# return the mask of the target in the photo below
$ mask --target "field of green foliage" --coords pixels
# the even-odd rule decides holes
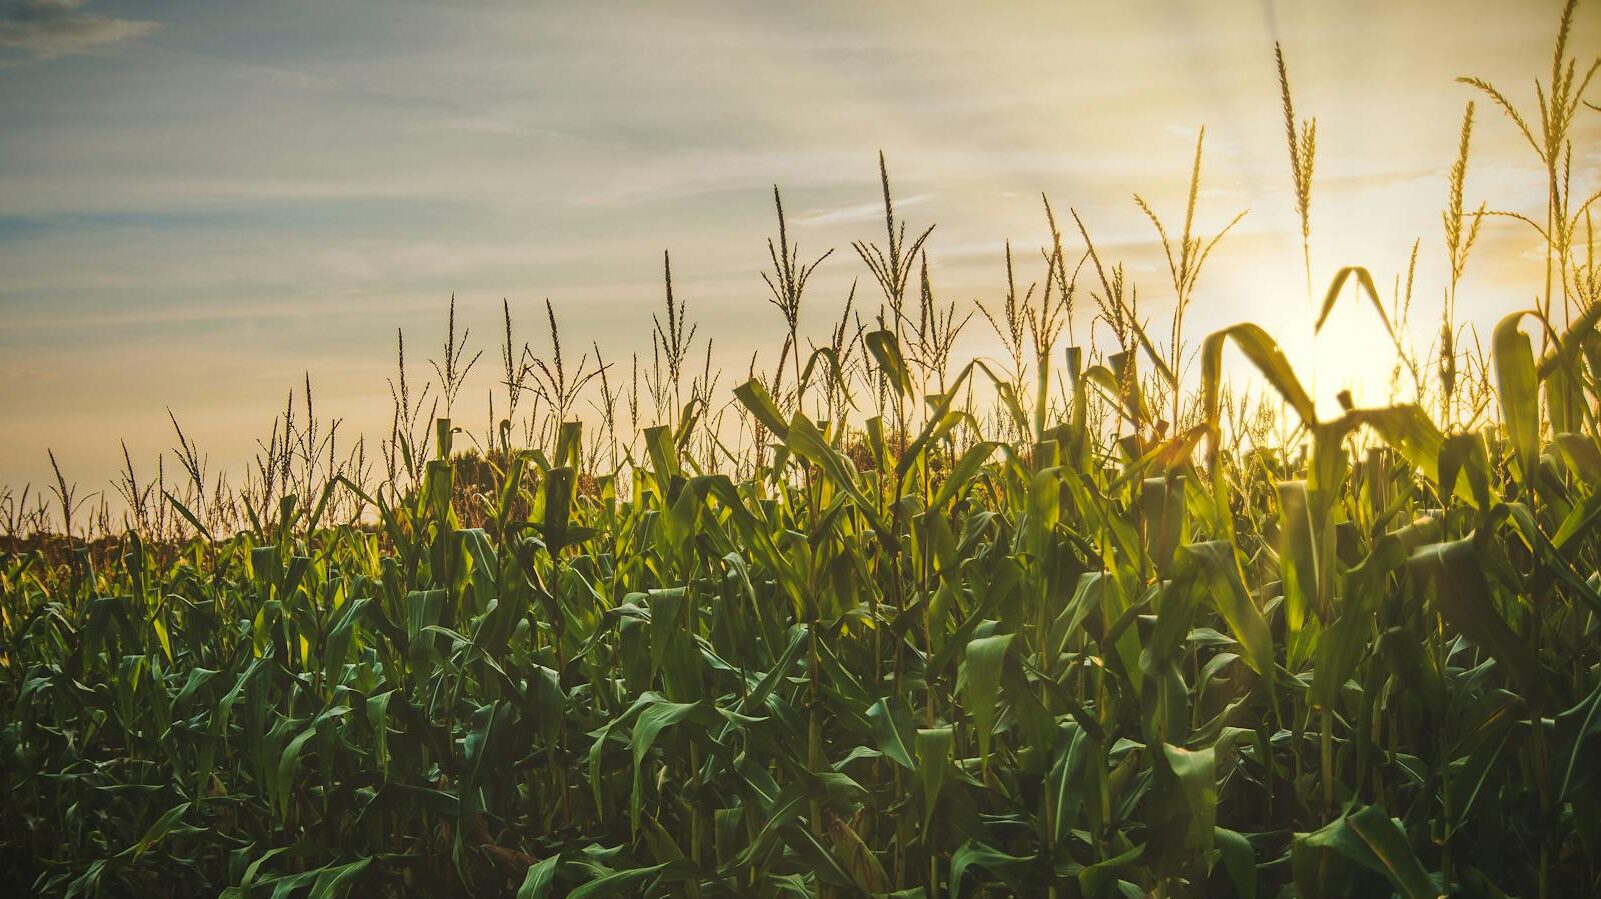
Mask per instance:
[[[1385,300],[1367,270],[1341,270],[1307,315],[1356,302],[1395,337],[1395,381],[1412,402],[1322,416],[1271,335],[1247,323],[1184,342],[1184,309],[1216,238],[1191,233],[1203,148],[1181,231],[1145,207],[1171,261],[1172,323],[1153,337],[1120,268],[1097,251],[1082,223],[1052,213],[1036,286],[1019,287],[1010,257],[1002,300],[972,313],[932,298],[922,233],[898,219],[884,174],[885,232],[854,247],[867,286],[819,342],[800,332],[800,309],[816,261],[795,249],[780,206],[767,283],[784,328],[777,364],[729,391],[699,359],[693,322],[668,281],[651,357],[628,378],[594,352],[563,357],[553,313],[547,350],[514,343],[509,307],[492,426],[474,436],[447,412],[480,358],[453,324],[423,389],[400,358],[387,439],[339,446],[305,391],[273,428],[252,471],[232,487],[179,430],[176,468],[142,479],[131,460],[121,482],[127,525],[89,520],[66,477],[44,496],[6,493],[0,583],[0,877],[10,895],[697,897],[904,896],[1571,897],[1601,895],[1601,271],[1591,237],[1591,197],[1571,193],[1569,123],[1595,109],[1583,99],[1593,68],[1568,59],[1569,5],[1550,73],[1526,111],[1486,83],[1471,82],[1505,128],[1521,128],[1551,179],[1546,218],[1500,216],[1464,202],[1473,108],[1443,198],[1449,289],[1434,347],[1414,355],[1404,339],[1412,273]],[[1481,226],[1540,230],[1548,278],[1479,341],[1456,321],[1454,292]],[[1296,207],[1309,243],[1316,126],[1297,119],[1279,59]],[[992,327],[1008,357],[955,366],[951,348],[964,327]],[[1113,345],[1068,346],[1063,326],[1086,311]],[[1224,360],[1242,360],[1256,393],[1224,381]]]

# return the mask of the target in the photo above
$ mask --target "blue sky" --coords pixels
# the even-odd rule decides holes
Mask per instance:
[[[1285,42],[1301,113],[1318,116],[1320,153],[1314,221],[1318,281],[1343,264],[1367,264],[1386,285],[1421,237],[1418,333],[1432,330],[1443,263],[1438,215],[1467,90],[1454,76],[1486,75],[1523,100],[1547,59],[1558,6],[1548,3],[1188,3],[650,4],[107,2],[97,0],[0,1],[0,205],[0,483],[40,482],[51,446],[73,477],[98,485],[120,462],[119,437],[142,459],[170,445],[169,406],[224,468],[242,466],[290,388],[309,372],[323,408],[355,429],[382,430],[397,327],[420,349],[437,343],[450,293],[490,358],[503,296],[531,339],[548,296],[572,339],[621,355],[649,347],[648,314],[660,301],[660,251],[673,250],[675,285],[731,367],[776,350],[779,322],[761,300],[772,183],[779,183],[803,249],[837,248],[814,282],[816,334],[864,270],[848,243],[878,236],[876,151],[885,150],[906,218],[939,225],[929,247],[942,297],[996,299],[1007,238],[1030,260],[1045,235],[1038,194],[1082,214],[1105,251],[1127,262],[1150,315],[1165,319],[1170,290],[1132,192],[1179,216],[1197,127],[1208,127],[1203,230],[1252,210],[1219,249],[1191,311],[1194,333],[1249,318],[1280,334],[1326,393],[1350,384],[1382,401],[1362,372],[1390,365],[1355,305],[1312,347],[1272,62],[1273,39]],[[1504,118],[1481,104],[1468,199],[1507,209],[1540,209],[1541,177]],[[1533,297],[1530,236],[1501,223],[1488,225],[1463,306],[1482,323]],[[1593,175],[1601,154],[1595,115],[1581,121],[1575,169]],[[1597,9],[1580,10],[1578,53],[1594,55]],[[964,353],[990,350],[976,325]]]

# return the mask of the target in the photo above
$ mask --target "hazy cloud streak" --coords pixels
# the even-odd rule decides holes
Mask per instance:
[[[23,0],[5,7],[0,14],[0,46],[21,49],[37,60],[83,52],[98,47],[148,35],[161,27],[159,22],[118,18],[86,11],[87,0]]]

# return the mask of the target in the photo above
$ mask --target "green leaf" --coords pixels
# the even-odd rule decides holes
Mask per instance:
[[[1217,826],[1214,830],[1214,840],[1234,890],[1237,899],[1255,899],[1257,890],[1257,876],[1255,854],[1250,842],[1238,832]]]
[[[323,868],[318,874],[307,899],[336,899],[346,895],[359,879],[373,859],[369,857],[355,862]]]
[[[736,396],[757,419],[765,427],[780,441],[787,440],[788,426],[776,404],[772,399],[765,386],[758,380],[752,379],[735,388],[734,392]]]
[[[1256,324],[1242,323],[1211,334],[1203,341],[1201,350],[1203,406],[1209,428],[1216,434],[1219,418],[1219,399],[1222,387],[1221,363],[1224,344],[1231,340],[1263,375],[1271,386],[1283,397],[1304,423],[1314,423],[1316,419],[1314,403],[1300,383],[1276,342]]]
[[[625,894],[643,895],[645,891],[641,887],[668,870],[674,863],[668,862],[650,866],[638,867],[609,873],[580,885],[568,893],[568,899],[597,899]]]
[[[1300,632],[1317,607],[1318,551],[1312,505],[1305,481],[1286,481],[1277,484],[1280,518],[1278,553],[1284,592],[1285,621],[1292,635]]]
[[[974,476],[1001,445],[1000,443],[981,441],[968,448],[946,476],[929,504],[931,509],[941,509],[955,497],[959,491],[972,487]]]
[[[676,703],[659,701],[651,704],[641,711],[634,725],[630,743],[633,761],[633,787],[630,803],[630,819],[633,830],[638,831],[643,796],[642,767],[644,759],[662,731],[672,726],[693,718],[699,713],[709,711],[709,707],[703,702]],[[703,714],[700,719],[704,723],[710,723]]]
[[[862,490],[847,460],[826,442],[823,435],[809,419],[797,412],[792,418],[785,444],[795,454],[819,466],[828,476],[831,482],[848,496],[873,529],[888,546],[898,545],[898,539],[890,530],[874,502]]]
[[[1601,448],[1592,440],[1582,435],[1569,433],[1556,434],[1554,442],[1572,467],[1593,491],[1601,491]]]
[[[966,646],[962,673],[965,683],[964,704],[973,721],[978,740],[980,757],[987,767],[991,740],[1001,698],[1000,687],[1004,666],[1015,634],[1008,633],[973,639]]]
[[[1540,707],[1546,690],[1546,677],[1527,641],[1513,632],[1497,609],[1488,577],[1480,567],[1474,538],[1426,546],[1414,553],[1411,562],[1435,578],[1434,602],[1445,620],[1475,644],[1489,653],[1507,672],[1531,706]]]
[[[515,899],[546,899],[550,894],[561,859],[560,854],[550,856],[530,866],[516,894]]]
[[[1345,815],[1315,832],[1298,836],[1292,847],[1297,883],[1314,895],[1324,894],[1315,880],[1308,883],[1308,878],[1319,877],[1323,869],[1312,860],[1320,853],[1333,853],[1348,861],[1383,875],[1405,899],[1435,899],[1441,894],[1438,886],[1422,866],[1400,826],[1377,806],[1354,806]]]
[[[939,798],[947,779],[954,742],[954,730],[949,726],[918,730],[915,739],[918,777],[921,785],[924,808],[923,825],[925,830],[930,827]]]
[[[893,333],[887,330],[877,330],[864,335],[863,341],[896,393],[902,397],[909,396],[915,388],[908,368],[901,354],[898,341]]]
[[[177,805],[165,812],[145,833],[131,849],[132,858],[136,860],[143,854],[155,846],[171,832],[191,807],[191,803],[185,802]]]
[[[1186,812],[1179,816],[1187,821],[1190,848],[1204,855],[1210,852],[1218,799],[1215,774],[1215,756],[1213,748],[1191,750],[1165,743],[1161,751],[1168,770],[1176,782]]]
[[[1532,313],[1526,310],[1510,314],[1502,318],[1493,331],[1493,358],[1499,399],[1507,433],[1516,454],[1523,477],[1532,478],[1539,451],[1539,397],[1537,376],[1530,339],[1518,327],[1523,317]]]
[[[1274,665],[1274,653],[1272,637],[1266,621],[1247,590],[1232,544],[1225,541],[1211,541],[1186,545],[1180,549],[1180,556],[1196,567],[1217,610],[1228,623],[1240,645],[1242,659],[1258,674],[1271,678]]]
[[[1144,843],[1132,847],[1117,855],[1084,867],[1078,872],[1077,877],[1083,895],[1089,899],[1095,899],[1102,896],[1115,880],[1118,872],[1135,865],[1144,858],[1146,847]]]
[[[1586,760],[1594,761],[1597,738],[1601,736],[1601,684],[1597,685],[1585,699],[1557,716],[1556,721],[1560,732],[1571,735],[1566,738],[1569,745],[1566,752],[1567,757],[1559,795],[1566,798],[1576,786],[1576,776],[1580,779],[1592,775],[1594,766],[1585,764]]]
[[[887,757],[909,771],[916,767],[906,743],[906,738],[913,730],[910,721],[910,712],[905,703],[898,695],[877,700],[865,713],[872,725],[874,738],[877,746]]]
[[[1035,856],[1016,856],[1003,852],[976,840],[969,840],[959,847],[951,857],[950,892],[951,899],[958,899],[964,876],[969,869],[976,866],[991,872],[1007,883],[1017,895],[1025,895],[1030,892],[1026,887],[1030,867],[1035,863]]]
[[[1318,318],[1314,328],[1314,333],[1319,333],[1332,311],[1344,285],[1350,277],[1355,276],[1362,293],[1369,298],[1386,331],[1393,339],[1394,330],[1385,311],[1371,276],[1366,268],[1358,266],[1347,266],[1338,271],[1327,292]]]
[[[1473,814],[1488,788],[1504,774],[1508,756],[1516,751],[1527,728],[1527,708],[1521,699],[1513,698],[1496,709],[1475,730],[1471,738],[1478,743],[1451,776],[1448,799],[1455,818],[1447,824],[1453,829],[1461,827]]]

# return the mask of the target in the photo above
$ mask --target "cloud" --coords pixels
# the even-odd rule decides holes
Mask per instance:
[[[85,9],[87,0],[20,0],[0,8],[0,47],[18,48],[40,59],[84,52],[93,48],[148,35],[162,26],[158,22],[124,19],[98,14]]]
[[[884,206],[881,200],[861,204],[809,210],[793,217],[799,223],[811,225],[863,221],[882,217],[884,213]],[[923,203],[930,198],[931,194],[919,194],[903,197],[895,197],[894,204],[898,209]]]

